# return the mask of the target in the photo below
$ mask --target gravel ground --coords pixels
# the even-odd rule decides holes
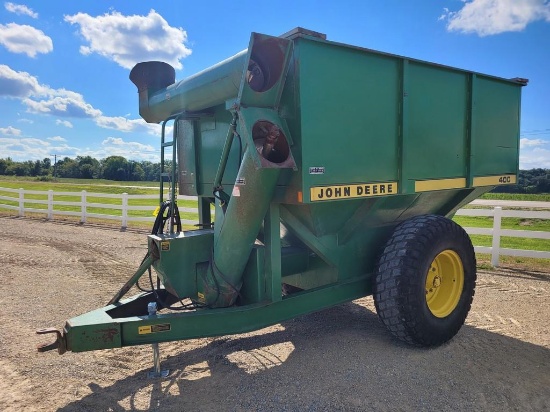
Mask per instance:
[[[152,365],[151,346],[136,347],[59,356],[56,352],[38,354],[34,347],[45,339],[34,334],[35,329],[51,326],[61,327],[65,320],[105,304],[137,267],[146,249],[146,233],[119,231],[113,228],[7,217],[0,217],[4,235],[0,243],[0,322],[2,329],[0,336],[0,411],[128,411],[132,410],[195,411],[307,411],[422,410],[433,411],[462,410],[535,411],[550,410],[550,273],[512,271],[480,272],[474,303],[466,324],[450,343],[435,349],[413,348],[393,340],[378,320],[371,297],[362,299],[248,334],[161,344],[162,367],[171,369],[168,379],[149,380],[146,376]]]

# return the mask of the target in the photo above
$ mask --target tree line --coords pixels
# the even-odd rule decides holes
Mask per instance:
[[[111,156],[104,159],[98,160],[89,156],[77,156],[76,160],[66,157],[52,164],[50,157],[42,160],[17,162],[8,157],[0,160],[0,175],[17,176],[27,176],[36,177],[42,180],[52,179],[56,177],[63,178],[103,179],[121,181],[159,181],[160,171],[160,164],[147,161],[140,161],[128,160],[121,156]],[[550,193],[550,169],[536,168],[528,170],[520,170],[518,184],[498,186],[492,192],[509,193],[524,193],[528,194],[545,193]],[[171,162],[166,162],[169,168]]]
[[[53,164],[50,158],[33,161],[14,161],[10,158],[0,159],[0,175],[36,177],[40,180],[48,180],[56,178],[97,179],[103,179],[121,181],[159,181],[160,171],[160,164],[147,161],[139,161],[128,160],[121,156],[111,156],[104,159],[98,160],[90,156],[77,156],[75,160],[66,156]],[[166,162],[166,166],[170,167],[170,162]]]
[[[491,192],[498,193],[516,193],[529,194],[550,193],[550,169],[535,168],[528,170],[520,170],[518,178],[518,183],[515,185],[506,185],[498,186]]]

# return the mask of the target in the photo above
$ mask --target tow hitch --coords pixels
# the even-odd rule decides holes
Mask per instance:
[[[66,352],[67,348],[66,342],[64,337],[62,333],[58,330],[54,328],[43,328],[45,329],[40,329],[35,332],[40,335],[51,334],[55,334],[56,338],[54,342],[48,344],[48,343],[41,344],[37,346],[38,352],[44,352],[56,349],[60,355],[64,354]]]

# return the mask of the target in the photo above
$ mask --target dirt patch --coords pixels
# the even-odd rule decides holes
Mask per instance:
[[[172,371],[167,379],[149,380],[146,376],[152,365],[151,347],[145,346],[58,356],[56,352],[38,354],[34,349],[44,338],[33,334],[36,329],[48,326],[61,327],[65,320],[105,304],[137,267],[146,249],[145,233],[119,231],[112,228],[83,226],[26,219],[0,217],[4,235],[0,243],[0,347],[0,410],[117,411],[138,410],[189,411],[225,411],[286,410],[290,411],[365,410],[550,410],[550,273],[537,271],[502,270],[497,272],[480,271],[474,304],[465,326],[450,343],[435,349],[413,348],[393,340],[377,319],[371,297],[362,299],[248,334],[161,344],[162,366]]]

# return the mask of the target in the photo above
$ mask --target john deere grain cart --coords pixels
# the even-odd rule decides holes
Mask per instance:
[[[159,62],[138,63],[129,75],[138,89],[140,114],[149,123],[162,123],[162,165],[160,211],[148,243],[148,253],[138,270],[107,306],[68,320],[62,332],[50,328],[38,333],[56,333],[56,341],[39,349],[77,352],[246,332],[372,294],[381,320],[396,338],[421,346],[438,345],[452,338],[464,323],[473,298],[476,279],[476,260],[470,239],[461,227],[449,220],[458,209],[497,185],[516,183],[518,168],[520,97],[524,79],[509,80],[328,41],[324,35],[298,28],[280,37],[252,33],[248,49],[178,83],[172,66]],[[199,223],[195,230],[183,231],[177,207],[177,193],[198,197]],[[129,298],[122,298],[144,273],[141,285],[149,284],[149,290]],[[170,185],[171,196],[165,202],[163,185]],[[163,167],[167,159],[177,164],[177,169]],[[166,136],[167,125],[173,125],[173,136]],[[158,313],[147,311],[152,303],[158,307]]]

